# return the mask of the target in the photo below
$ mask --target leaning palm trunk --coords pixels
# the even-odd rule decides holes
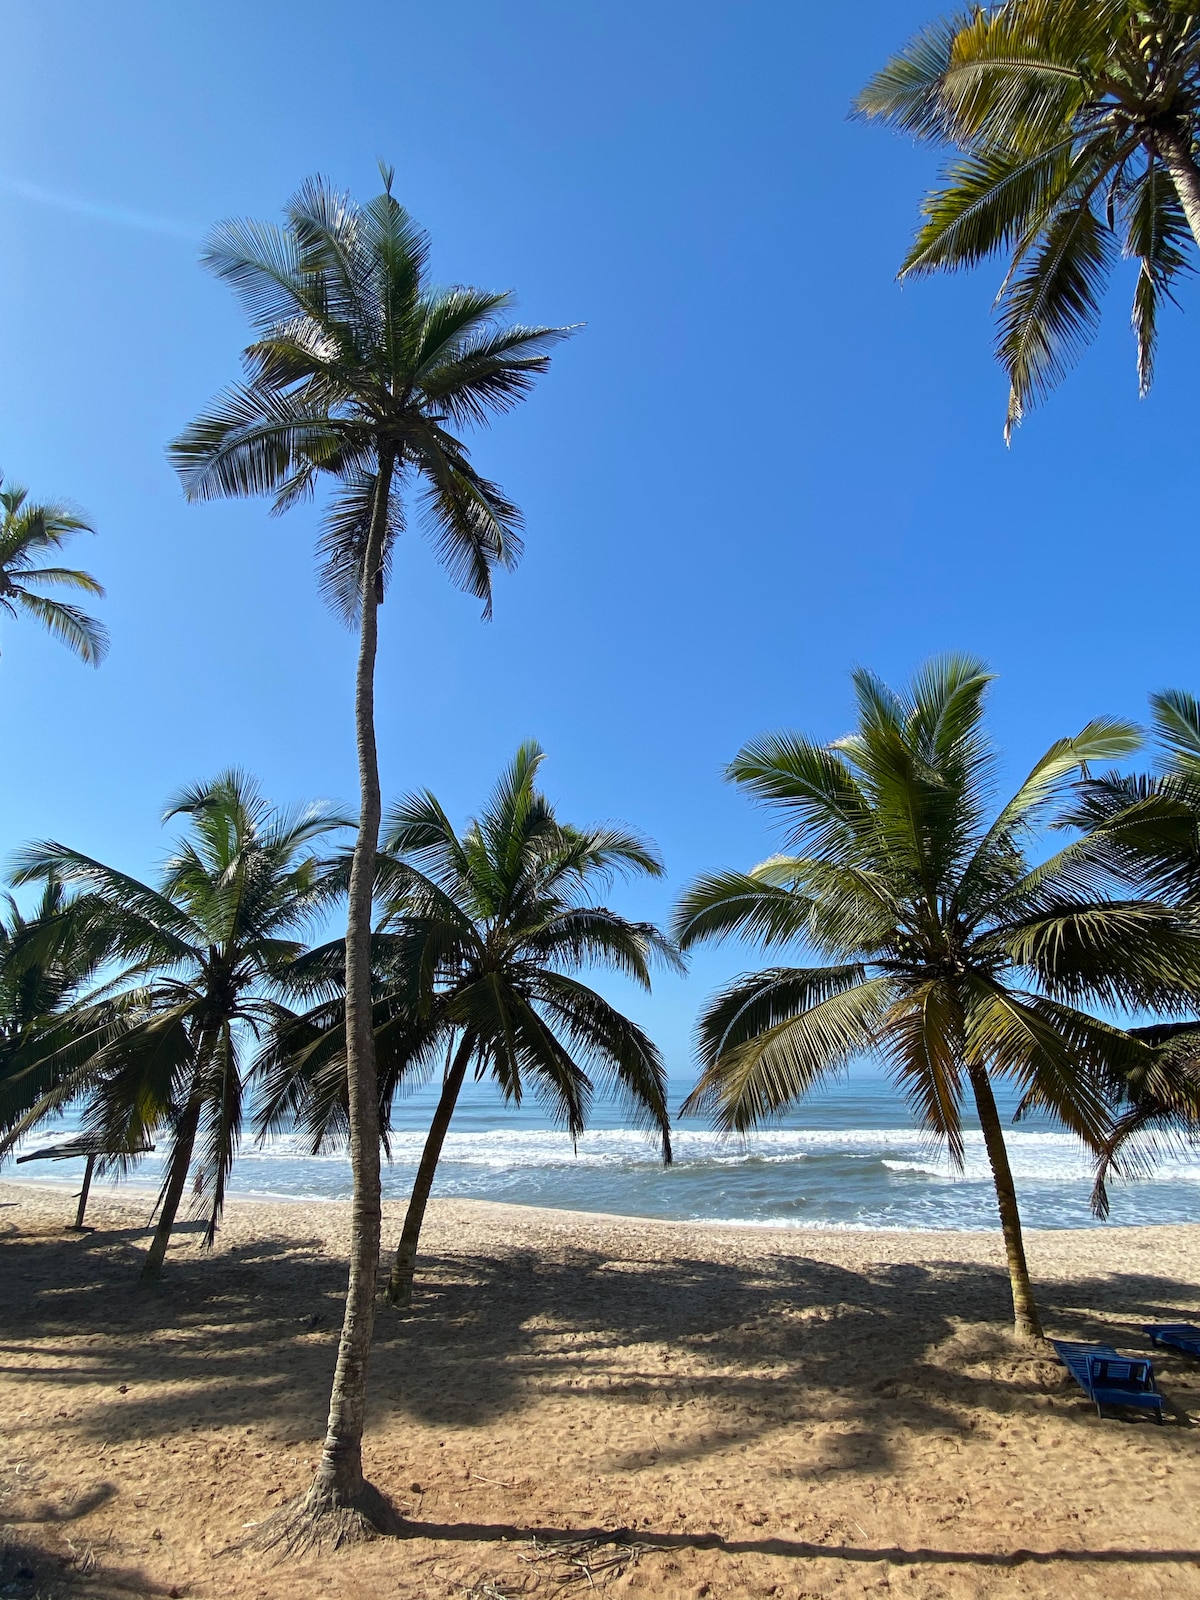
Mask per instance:
[[[1159,132],[1154,141],[1167,168],[1197,247],[1200,248],[1200,170],[1192,154],[1190,136],[1176,132]]]
[[[985,1070],[980,1067],[971,1067],[969,1075],[994,1182],[1004,1242],[1012,1295],[1015,1330],[1019,1336],[1038,1340],[1044,1337],[1034,1297],[1025,1256],[1018,1204],[1001,1123],[991,1086]]]
[[[157,1278],[161,1270],[180,1203],[183,1195],[200,1119],[202,1104],[198,1084],[194,1084],[191,1095],[180,1120],[161,1201],[158,1224],[140,1274],[142,1281],[148,1281]]]
[[[388,1298],[394,1306],[403,1307],[410,1305],[419,1240],[426,1209],[444,1142],[463,1083],[474,1044],[472,1037],[468,1034],[460,1044],[444,1081],[442,1092],[426,1139],[411,1195],[388,1286]]]
[[[346,1044],[353,1193],[348,1287],[322,1458],[302,1509],[300,1526],[290,1519],[269,1541],[297,1545],[328,1540],[335,1545],[375,1530],[390,1520],[385,1500],[362,1477],[361,1445],[365,1416],[366,1374],[373,1329],[381,1230],[379,1115],[372,998],[371,948],[373,891],[381,814],[381,800],[374,726],[374,672],[377,642],[377,609],[393,460],[389,450],[381,449],[374,505],[361,574],[361,622],[355,698],[356,736],[360,783],[360,816],[351,869],[346,947]]]

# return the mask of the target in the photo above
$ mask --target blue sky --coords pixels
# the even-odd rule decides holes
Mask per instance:
[[[1149,689],[1200,686],[1196,656],[1195,289],[1166,320],[1157,389],[1137,400],[1124,274],[1103,336],[1070,382],[1003,448],[1004,381],[991,356],[989,309],[1001,269],[899,289],[893,280],[935,157],[845,114],[860,83],[937,8],[930,0],[866,0],[853,11],[778,3],[379,4],[361,0],[339,12],[297,0],[187,7],[75,0],[10,0],[0,150],[5,381],[0,388],[0,466],[40,496],[73,498],[100,529],[72,552],[107,584],[112,657],[95,673],[29,627],[0,622],[0,846],[48,834],[137,872],[151,871],[167,842],[156,817],[172,789],[234,763],[250,767],[277,800],[353,796],[352,640],[320,606],[311,569],[316,510],[270,520],[262,502],[185,507],[162,447],[235,372],[246,329],[230,294],[197,267],[197,240],[218,218],[272,216],[304,177],[319,170],[366,198],[378,188],[377,158],[395,163],[397,195],[432,232],[439,278],[516,289],[526,319],[585,324],[530,403],[474,443],[476,459],[525,509],[528,553],[486,626],[416,538],[400,553],[384,616],[379,679],[379,739],[386,791],[430,785],[457,814],[477,804],[519,739],[536,736],[549,750],[545,781],[567,819],[620,818],[649,832],[666,852],[671,885],[615,895],[628,910],[664,916],[673,891],[701,868],[758,860],[771,844],[761,818],[720,781],[721,767],[747,737],[782,726],[833,738],[849,722],[849,668],[860,662],[900,680],[926,655],[953,647],[982,653],[998,671],[993,724],[1015,778],[1048,741],[1101,712],[1141,716]],[[704,992],[741,964],[737,951],[712,951],[636,1009],[686,1076],[689,1026]]]

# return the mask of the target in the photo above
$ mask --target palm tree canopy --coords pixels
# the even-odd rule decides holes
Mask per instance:
[[[349,825],[327,805],[286,812],[268,804],[245,773],[231,771],[174,797],[163,819],[184,815],[190,824],[153,887],[55,842],[27,846],[17,858],[16,882],[54,879],[76,890],[72,913],[77,933],[101,948],[116,971],[71,1012],[76,1036],[57,1055],[59,1081],[10,1131],[6,1146],[42,1118],[82,1097],[84,1134],[99,1152],[141,1149],[164,1126],[178,1127],[181,1109],[192,1098],[201,1104],[203,1152],[197,1187],[211,1190],[210,1235],[218,1218],[242,1123],[244,1036],[258,1037],[276,1021],[289,966],[306,947],[299,936],[341,888],[341,873],[317,852],[328,832]]]
[[[69,1015],[73,1003],[92,979],[104,955],[104,941],[82,934],[61,881],[53,873],[45,879],[39,903],[30,917],[24,916],[11,896],[5,896],[7,915],[0,915],[0,1134],[7,1133],[55,1084],[55,1073],[46,1061],[69,1043],[74,1034]]]
[[[722,1128],[746,1130],[788,1105],[864,1051],[881,1055],[923,1123],[961,1161],[963,1075],[981,1071],[1009,1079],[1020,1091],[1022,1109],[1040,1108],[1097,1150],[1107,1135],[1110,1117],[1106,1083],[1148,1056],[1147,1046],[1079,1008],[1086,1002],[1168,1009],[1183,1004],[1200,949],[1191,920],[1155,900],[1110,894],[1108,861],[1084,836],[1036,865],[1028,860],[1029,843],[1087,763],[1119,758],[1138,747],[1139,734],[1131,725],[1102,718],[1052,745],[1005,805],[993,807],[997,757],[982,728],[988,673],[971,657],[934,660],[901,695],[864,670],[853,675],[858,718],[854,732],[825,746],[796,735],[771,736],[743,749],[729,768],[730,778],[784,819],[789,850],[747,873],[725,872],[699,879],[683,897],[674,926],[681,945],[737,934],[763,946],[800,942],[831,964],[745,974],[709,1004],[697,1029],[702,1075],[686,1109],[712,1110]]]
[[[1001,5],[968,9],[930,25],[895,56],[858,96],[857,110],[919,137],[955,147],[943,185],[924,199],[921,226],[900,271],[902,276],[969,267],[996,253],[1008,256],[1010,265],[998,298],[997,354],[1011,380],[1006,436],[1030,405],[1058,384],[1098,326],[1102,291],[1121,255],[1138,262],[1133,308],[1140,388],[1145,394],[1152,380],[1159,313],[1181,274],[1193,267],[1200,236],[1200,177],[1195,155],[1200,131],[1200,12],[1178,0],[1008,0]]]
[[[498,486],[475,471],[459,433],[515,406],[549,365],[549,348],[572,330],[507,323],[511,295],[462,287],[438,290],[428,279],[430,240],[393,196],[387,190],[363,207],[319,177],[306,182],[288,205],[283,228],[243,220],[218,227],[205,246],[204,263],[236,290],[258,334],[244,354],[247,380],[223,393],[171,446],[170,455],[191,500],[270,493],[279,512],[312,493],[320,473],[332,474],[338,486],[324,523],[319,552],[322,589],[337,613],[353,622],[361,600],[362,564],[382,461],[388,459],[388,528],[377,582],[381,594],[394,542],[404,525],[405,490],[417,488],[419,517],[453,579],[490,606],[492,568],[513,565],[520,551],[520,514]]]
[[[86,662],[98,666],[108,649],[108,637],[103,625],[77,607],[41,593],[44,586],[73,588],[103,598],[104,588],[85,571],[44,563],[77,532],[95,532],[87,521],[62,504],[29,502],[27,489],[15,484],[6,487],[0,474],[0,606],[13,617],[23,612],[33,617]]]
[[[583,1131],[595,1085],[620,1096],[639,1123],[656,1131],[670,1159],[666,1072],[658,1051],[642,1029],[576,975],[581,967],[608,967],[648,989],[655,957],[678,968],[676,949],[651,923],[633,922],[595,901],[597,889],[618,872],[661,876],[661,860],[648,842],[617,826],[577,829],[559,821],[535,781],[544,755],[535,744],[522,746],[484,809],[461,836],[433,794],[419,793],[396,805],[387,820],[379,870],[380,921],[375,940],[377,1046],[384,1135],[395,1095],[446,1057],[449,1040],[472,1039],[477,1076],[492,1074],[507,1099],[518,1104],[530,1085],[574,1136]],[[315,1145],[345,1129],[345,1076],[338,946],[328,946],[297,962],[296,974],[328,997],[276,1038],[263,1063],[269,1080],[259,1127],[263,1132],[296,1115]]]

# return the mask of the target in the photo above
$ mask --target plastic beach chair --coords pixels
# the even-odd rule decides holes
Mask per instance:
[[[1163,1401],[1155,1382],[1152,1364],[1149,1360],[1124,1356],[1108,1345],[1053,1340],[1053,1345],[1060,1359],[1096,1406],[1098,1414],[1103,1417],[1103,1406],[1123,1406],[1151,1410],[1161,1425]]]
[[[1194,1357],[1200,1358],[1200,1328],[1190,1324],[1145,1325],[1142,1331],[1148,1336],[1153,1344],[1172,1348]]]

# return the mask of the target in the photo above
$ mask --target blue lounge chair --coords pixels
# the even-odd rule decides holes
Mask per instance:
[[[1142,1331],[1148,1336],[1153,1344],[1172,1348],[1194,1357],[1200,1358],[1200,1328],[1190,1324],[1145,1325]]]
[[[1103,1417],[1103,1406],[1136,1407],[1153,1411],[1157,1422],[1162,1423],[1163,1400],[1156,1387],[1152,1364],[1149,1360],[1123,1356],[1109,1345],[1052,1340],[1053,1345],[1060,1359],[1095,1404],[1099,1415]]]

